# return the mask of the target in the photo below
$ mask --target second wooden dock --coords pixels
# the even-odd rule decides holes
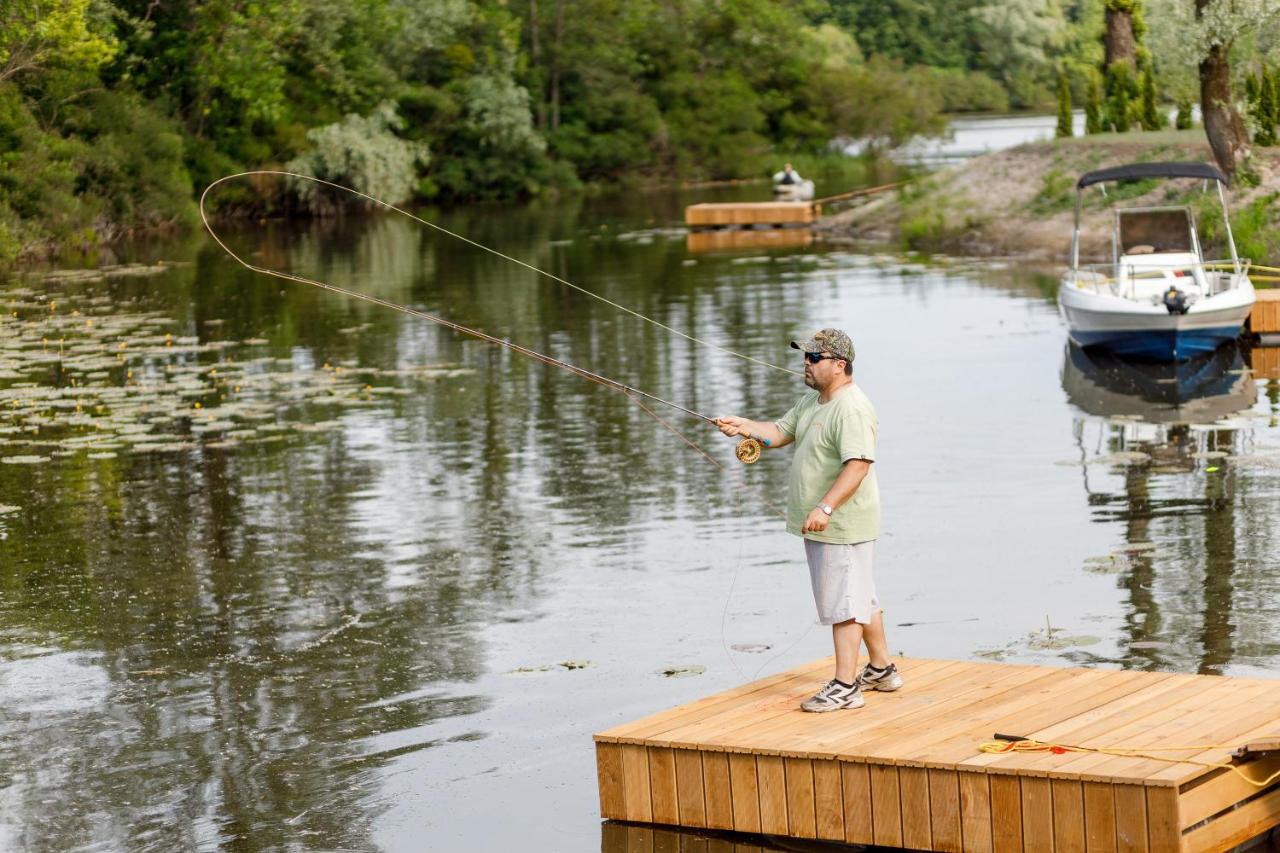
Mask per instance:
[[[763,226],[781,226],[810,224],[816,221],[820,214],[820,206],[812,202],[741,202],[737,203],[701,203],[686,207],[686,224],[692,228],[737,228]]]
[[[1280,735],[1280,680],[916,659],[897,660],[907,684],[899,693],[868,693],[865,708],[818,715],[800,712],[796,706],[830,677],[830,658],[602,732],[595,736],[603,817],[632,822],[718,829],[936,851],[1223,851],[1280,825],[1280,777],[1259,788],[1250,783],[1280,771],[1280,750],[1252,753],[1240,772],[1220,766],[1237,747]],[[999,732],[1070,746],[1138,750],[1133,756],[1094,751],[990,753],[979,748]]]

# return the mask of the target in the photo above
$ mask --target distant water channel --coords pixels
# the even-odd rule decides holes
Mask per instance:
[[[786,451],[745,469],[733,459],[733,443],[675,411],[658,412],[726,466],[719,470],[618,393],[396,312],[244,272],[200,238],[135,247],[110,276],[17,277],[0,286],[0,828],[0,850],[616,850],[619,834],[601,834],[591,733],[828,654],[828,633],[816,627],[801,549],[765,504],[783,499]],[[518,208],[473,208],[437,221],[685,332],[793,368],[789,339],[829,324],[848,329],[857,347],[856,377],[879,409],[885,526],[877,570],[893,649],[908,655],[1271,676],[1280,663],[1280,382],[1249,371],[1252,354],[1232,349],[1174,375],[1109,363],[1069,351],[1051,276],[1019,267],[934,263],[813,246],[692,253],[678,224],[689,195],[659,194]],[[482,328],[705,412],[779,416],[801,392],[800,380],[695,345],[511,264],[398,219],[375,219],[288,228],[268,223],[233,235],[258,263],[330,280]]]

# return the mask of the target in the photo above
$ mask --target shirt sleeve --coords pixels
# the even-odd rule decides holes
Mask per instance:
[[[800,408],[804,400],[803,396],[800,401],[793,405],[790,410],[779,419],[774,422],[776,427],[782,432],[785,437],[794,439],[797,422]]]
[[[876,426],[875,419],[864,412],[856,409],[850,409],[839,421],[836,440],[840,458],[842,463],[857,459],[874,462],[876,450]]]

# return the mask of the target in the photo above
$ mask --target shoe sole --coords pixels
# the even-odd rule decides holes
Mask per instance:
[[[869,690],[883,692],[894,692],[900,689],[904,683],[901,677],[896,677],[894,680],[883,683],[879,682],[863,682],[859,686],[864,692]]]
[[[829,706],[809,708],[802,704],[799,706],[802,711],[810,713],[822,713],[850,709],[858,709],[865,706],[865,701],[862,702],[842,704],[833,707]]]

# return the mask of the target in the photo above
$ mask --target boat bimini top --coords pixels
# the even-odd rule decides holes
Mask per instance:
[[[1191,211],[1183,207],[1117,209],[1113,240],[1113,263],[1122,255],[1174,252],[1194,254],[1197,260],[1202,257]],[[1079,269],[1079,238],[1082,191],[1091,185],[1154,178],[1189,178],[1215,182],[1223,212],[1223,221],[1234,271],[1239,275],[1240,265],[1229,221],[1224,190],[1228,179],[1215,165],[1191,162],[1157,162],[1131,164],[1088,172],[1078,179],[1071,253],[1071,270]]]

